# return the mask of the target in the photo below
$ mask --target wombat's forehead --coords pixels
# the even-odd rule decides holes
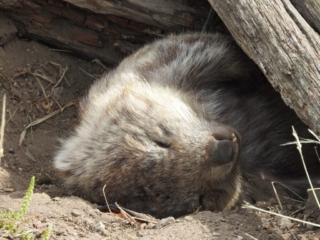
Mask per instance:
[[[181,118],[189,118],[196,115],[192,108],[181,99],[179,92],[173,92],[173,90],[164,87],[156,86],[150,86],[152,85],[140,81],[136,81],[133,83],[126,81],[105,92],[102,101],[97,101],[97,105],[103,106],[112,112],[125,114],[138,115],[139,117],[150,116],[150,114],[159,114],[158,118],[167,114]]]

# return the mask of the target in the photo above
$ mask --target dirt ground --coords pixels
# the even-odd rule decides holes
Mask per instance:
[[[6,115],[6,123],[4,143],[4,156],[1,161],[0,170],[0,211],[7,210],[18,210],[32,175],[36,177],[36,184],[29,211],[26,218],[20,223],[20,227],[39,237],[45,228],[50,225],[52,229],[50,239],[208,239],[275,239],[320,239],[320,229],[258,211],[241,208],[240,205],[230,212],[199,212],[173,220],[169,218],[164,220],[165,224],[154,223],[135,225],[122,218],[98,211],[96,206],[78,197],[69,196],[62,183],[55,174],[52,168],[52,160],[59,138],[67,137],[77,123],[77,100],[84,95],[90,84],[106,70],[97,63],[77,58],[69,53],[56,50],[37,42],[27,39],[17,39],[15,27],[6,20],[0,19],[0,102],[2,107],[2,95],[7,94]],[[281,202],[283,206],[282,212],[293,217],[320,223],[319,211],[304,209],[304,204],[282,197]],[[273,193],[264,192],[264,188],[258,186],[264,201],[255,202],[256,206],[274,212],[281,212]],[[0,239],[17,239],[15,235],[0,229]],[[27,126],[33,122],[55,112],[56,110],[57,114],[34,126]]]

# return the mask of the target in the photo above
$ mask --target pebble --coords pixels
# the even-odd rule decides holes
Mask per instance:
[[[71,215],[75,217],[81,216],[82,214],[82,212],[78,210],[75,209],[71,211]]]
[[[143,232],[139,231],[136,233],[137,237],[143,237],[145,234]]]
[[[4,188],[3,190],[6,192],[12,192],[16,189],[12,188]]]
[[[95,232],[103,232],[105,229],[105,225],[101,222],[100,222],[96,223],[96,224],[92,226],[92,230]]]
[[[281,218],[280,223],[280,227],[283,229],[288,228],[288,227],[291,223],[291,221],[289,219],[285,218]]]
[[[162,219],[154,226],[154,228],[159,229],[160,229],[170,224],[175,222],[175,218],[171,217],[166,218]]]
[[[184,220],[188,221],[192,221],[194,219],[190,216],[186,216],[185,218],[184,216]]]
[[[45,227],[45,225],[40,221],[35,222],[33,223],[33,227],[37,229],[41,229]]]

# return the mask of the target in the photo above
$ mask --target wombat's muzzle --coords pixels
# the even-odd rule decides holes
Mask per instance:
[[[211,145],[208,150],[208,160],[212,162],[214,165],[219,166],[233,162],[237,160],[239,152],[240,136],[236,133],[231,133],[231,138],[227,139],[219,139],[219,140],[215,138],[211,144]]]

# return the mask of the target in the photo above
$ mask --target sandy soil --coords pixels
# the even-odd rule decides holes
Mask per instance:
[[[70,196],[53,171],[52,166],[52,157],[58,144],[57,138],[66,137],[77,123],[77,101],[85,92],[88,87],[104,70],[101,66],[95,63],[77,58],[69,53],[56,51],[40,43],[25,39],[17,39],[15,27],[7,21],[0,19],[0,97],[6,92],[7,98],[7,115],[4,146],[4,156],[1,161],[0,172],[0,211],[7,210],[18,210],[32,175],[36,177],[35,191],[27,217],[20,223],[20,227],[39,237],[47,226],[52,226],[51,239],[189,239],[320,239],[320,232],[319,228],[308,226],[278,217],[252,210],[245,209],[238,206],[232,211],[223,213],[203,212],[193,214],[173,220],[169,218],[162,224],[143,224],[135,225],[122,218],[98,211],[96,206],[78,197]],[[304,204],[282,197],[283,212],[294,217],[320,223],[319,211],[310,208],[304,209]],[[280,208],[273,194],[255,182],[250,183],[256,187],[249,191],[256,197],[246,199],[254,202],[256,206],[279,213]],[[54,116],[34,126],[25,128],[32,122],[62,108],[69,103],[76,103],[62,110]],[[0,239],[18,239],[14,235],[0,229]],[[21,134],[26,129],[26,135],[21,139]],[[62,82],[55,86],[62,76]],[[259,197],[264,200],[256,202]]]

